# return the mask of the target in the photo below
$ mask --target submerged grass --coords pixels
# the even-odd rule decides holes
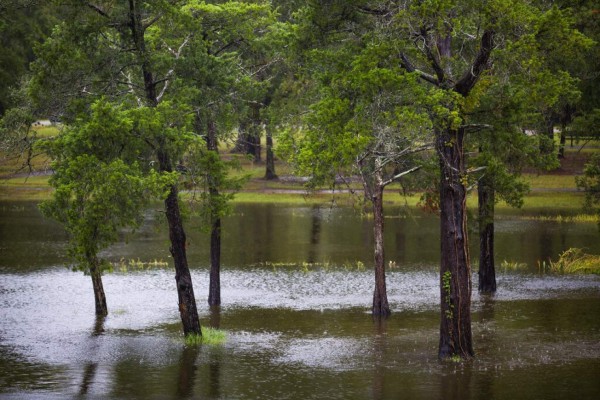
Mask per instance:
[[[111,262],[111,272],[116,270],[120,272],[124,273],[132,271],[139,271],[162,268],[169,268],[169,263],[165,261],[155,259],[151,261],[142,261],[138,258],[139,259],[131,259],[127,260],[122,258],[117,262]]]
[[[511,261],[503,260],[500,265],[500,268],[505,271],[511,271],[526,270],[529,266],[525,263],[523,263],[515,261]]]
[[[203,344],[210,345],[219,345],[223,344],[226,340],[227,336],[225,331],[214,328],[208,327],[202,327],[202,335],[192,334],[185,336],[185,344],[189,346],[195,346]]]

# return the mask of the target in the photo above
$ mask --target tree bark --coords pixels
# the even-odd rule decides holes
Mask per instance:
[[[101,268],[100,269],[99,260],[95,257],[91,257],[90,262],[90,274],[92,282],[94,294],[95,302],[95,312],[97,316],[104,316],[108,315],[108,311],[105,293],[103,287]]]
[[[466,359],[473,357],[470,307],[472,287],[466,221],[466,190],[463,179],[465,175],[463,142],[464,138],[464,129],[454,130],[449,128],[445,130],[436,132],[436,147],[439,155],[441,172],[440,197],[440,213],[441,254],[440,277],[441,315],[439,350],[438,355],[440,359],[459,357]]]
[[[373,227],[374,231],[374,252],[375,286],[373,298],[372,314],[376,316],[389,316],[391,313],[388,302],[386,285],[384,247],[384,235],[383,194],[384,186],[377,182],[372,195],[372,201],[374,217]],[[381,179],[376,180],[381,181]]]
[[[478,289],[480,293],[486,293],[490,294],[496,292],[496,280],[494,258],[494,220],[495,192],[490,177],[485,176],[480,179],[478,186],[478,212],[480,251],[478,279]]]
[[[175,279],[178,293],[178,302],[183,328],[185,335],[194,334],[201,335],[201,331],[191,276],[188,265],[186,251],[186,237],[180,212],[177,185],[171,185],[169,192],[165,200],[165,213],[169,228],[170,248],[176,273]],[[139,59],[141,68],[147,105],[155,108],[158,104],[156,89],[156,83],[146,53],[144,33],[145,29],[142,20],[142,15],[136,0],[129,0],[129,26]],[[156,151],[160,172],[173,172],[171,157],[168,153],[165,138],[160,138],[157,144]]]
[[[266,128],[266,165],[265,180],[273,180],[278,179],[278,176],[276,175],[275,168],[273,148],[273,140],[271,128],[268,125]]]
[[[219,216],[211,216],[212,224],[211,229],[210,252],[210,277],[208,303],[211,306],[217,306],[221,304],[220,285],[220,268],[221,246],[221,220]],[[218,147],[216,137],[216,126],[214,121],[209,121],[207,128],[207,149],[210,151],[218,152]],[[219,194],[218,188],[211,177],[208,178],[209,193],[211,198],[218,196]]]
[[[186,248],[186,236],[184,231],[180,213],[177,187],[173,184],[165,201],[166,218],[169,226],[169,236],[171,244],[170,249],[174,262],[176,274],[175,278],[178,294],[178,302],[184,333],[185,335],[194,334],[201,334],[201,330],[199,320],[193,287],[192,280],[187,261]]]

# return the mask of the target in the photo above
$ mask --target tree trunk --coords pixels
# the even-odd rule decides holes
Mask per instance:
[[[440,277],[441,315],[439,350],[438,355],[441,360],[456,357],[467,359],[473,356],[470,307],[472,285],[469,255],[468,250],[466,204],[466,189],[462,179],[465,175],[463,142],[464,136],[464,129],[454,130],[449,128],[436,134],[436,146],[440,160],[441,175],[440,192],[440,213],[441,254]]]
[[[211,230],[210,255],[211,264],[208,304],[211,306],[217,306],[221,304],[220,283],[220,266],[221,244],[221,218],[216,218],[213,222]]]
[[[384,239],[383,194],[384,187],[378,182],[373,190],[372,201],[374,217],[373,227],[374,231],[374,252],[375,286],[373,300],[372,314],[376,316],[389,316],[391,312],[389,306],[387,296],[384,256]]]
[[[104,316],[108,315],[108,311],[105,293],[103,287],[101,268],[100,269],[99,261],[96,257],[92,256],[90,260],[90,273],[93,287],[95,302],[95,312],[97,316]]]
[[[186,247],[186,236],[184,231],[180,213],[177,187],[173,184],[165,201],[166,218],[168,222],[169,230],[169,236],[171,244],[170,251],[173,257],[176,274],[175,278],[178,292],[178,302],[184,333],[186,335],[193,334],[197,334],[201,335],[201,331],[195,298],[191,276],[187,262]]]
[[[268,125],[266,128],[266,165],[265,180],[274,180],[278,178],[275,172],[275,168],[273,148],[273,141],[271,128]]]
[[[253,104],[249,107],[251,107],[250,121],[248,133],[247,138],[247,154],[252,155],[255,162],[261,162],[261,125],[260,110],[261,106],[258,104]]]
[[[210,253],[210,260],[211,264],[210,273],[208,304],[211,306],[217,306],[221,304],[220,285],[220,268],[221,246],[221,219],[217,216],[211,216],[212,223],[211,230]],[[210,151],[218,152],[218,147],[216,137],[216,127],[213,121],[209,121],[207,128],[207,149]],[[208,180],[209,191],[211,199],[219,195],[218,188],[210,176]]]
[[[165,213],[169,228],[170,250],[173,257],[176,274],[175,277],[178,294],[178,301],[184,334],[197,334],[201,335],[201,331],[191,277],[187,261],[186,248],[186,236],[184,230],[179,206],[178,189],[176,185],[172,185],[165,201]],[[156,90],[156,83],[146,54],[144,34],[145,30],[142,20],[142,13],[138,6],[138,2],[134,0],[129,0],[129,26],[138,56],[141,63],[141,68],[147,105],[155,108],[158,104]],[[168,153],[165,138],[159,138],[156,151],[160,172],[173,172],[172,159]]]
[[[483,176],[478,185],[478,202],[480,253],[478,279],[478,289],[480,293],[486,293],[490,294],[496,292],[496,281],[494,259],[494,221],[495,193],[490,176]]]

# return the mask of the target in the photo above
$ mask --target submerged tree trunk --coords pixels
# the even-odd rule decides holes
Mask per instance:
[[[108,311],[105,293],[103,287],[101,268],[100,269],[99,261],[96,257],[92,256],[90,260],[90,274],[92,282],[94,294],[95,302],[95,312],[97,316],[106,316],[108,313]]]
[[[180,315],[185,335],[194,334],[201,334],[201,331],[191,276],[188,265],[186,251],[186,237],[180,212],[177,185],[171,185],[169,192],[164,202],[165,206],[165,213],[169,228],[170,250],[174,261],[176,286],[178,293],[178,300]],[[139,59],[142,74],[147,105],[152,108],[158,106],[158,99],[156,91],[156,84],[146,52],[144,34],[146,28],[142,20],[142,12],[139,8],[138,2],[134,0],[129,0],[129,26]],[[156,148],[156,153],[160,172],[173,172],[173,160],[168,152],[165,138],[159,138]]]
[[[273,140],[271,128],[267,124],[266,131],[266,165],[265,180],[274,180],[278,178],[275,171],[274,155],[273,150]]]
[[[217,215],[211,215],[212,224],[211,229],[210,254],[210,265],[211,263],[210,274],[208,304],[211,306],[217,306],[221,304],[220,285],[220,268],[221,246],[221,218]],[[218,152],[216,136],[216,127],[214,121],[209,121],[207,128],[207,149],[210,151]],[[216,198],[219,194],[218,189],[211,176],[208,180],[209,191],[211,199]]]
[[[496,282],[494,258],[494,218],[495,192],[490,177],[484,175],[481,179],[478,185],[478,204],[480,253],[478,279],[478,290],[482,293],[494,293],[496,290]]]
[[[466,218],[466,189],[462,179],[465,174],[463,141],[464,137],[464,129],[454,130],[448,129],[437,133],[436,146],[440,160],[441,175],[440,192],[440,212],[441,254],[440,277],[441,316],[439,350],[438,355],[440,359],[459,357],[466,359],[473,357],[470,306],[472,285],[470,263],[468,249]]]
[[[377,185],[372,196],[374,219],[373,225],[374,231],[374,239],[375,287],[374,291],[372,313],[377,316],[389,316],[391,312],[389,306],[387,296],[384,256],[384,239],[383,194],[383,185]]]

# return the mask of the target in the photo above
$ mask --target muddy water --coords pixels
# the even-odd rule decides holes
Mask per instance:
[[[172,270],[161,268],[107,274],[104,279],[110,314],[105,320],[95,320],[90,278],[64,267],[65,236],[56,225],[42,219],[31,204],[0,204],[0,398],[97,398],[322,399],[568,399],[597,399],[600,391],[600,278],[593,276],[539,276],[536,263],[571,246],[586,247],[592,252],[600,252],[596,225],[525,221],[505,216],[498,223],[497,261],[505,259],[530,264],[526,271],[499,271],[499,293],[492,299],[473,295],[473,326],[477,359],[465,364],[439,363],[436,358],[438,333],[437,221],[431,217],[394,210],[386,221],[387,256],[399,266],[388,273],[388,287],[393,316],[387,321],[374,321],[368,313],[372,292],[370,220],[358,217],[349,210],[240,205],[224,225],[223,308],[211,311],[206,305],[208,286],[206,236],[190,228],[190,257],[202,323],[228,330],[228,341],[222,346],[185,347],[181,341]],[[138,258],[143,261],[168,260],[167,238],[151,221],[128,239],[128,244],[116,246],[104,254],[112,260]]]

